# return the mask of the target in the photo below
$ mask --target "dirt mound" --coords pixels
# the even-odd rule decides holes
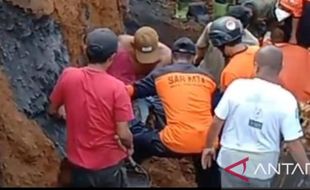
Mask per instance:
[[[47,0],[7,0],[14,4],[36,14],[37,17],[44,15],[52,15],[57,21],[61,28],[63,32],[66,44],[68,45],[71,58],[71,63],[75,65],[79,64],[83,64],[83,59],[81,59],[82,49],[82,38],[88,28],[99,27],[109,27],[113,29],[116,33],[122,33],[124,29],[122,22],[122,15],[120,11],[120,1],[118,0]]]
[[[49,95],[62,69],[70,64],[75,65],[83,64],[82,53],[82,38],[87,28],[102,26],[110,27],[119,34],[123,31],[119,1],[101,0],[0,0],[0,66],[4,69],[0,74],[0,139],[1,171],[3,175],[3,186],[54,186],[57,179],[59,160],[64,154],[65,133],[64,124],[51,120],[46,113]],[[187,160],[159,159],[155,158],[144,164],[152,175],[154,186],[179,187],[183,186],[188,187],[194,186],[191,163]],[[139,27],[145,22],[159,30],[164,42],[169,43],[177,37],[175,30],[184,31],[183,24],[181,28],[175,25],[171,26],[167,22],[157,27],[167,16],[161,16],[157,22],[149,22],[155,18],[154,11],[150,11],[150,20],[145,20],[142,16],[145,12],[138,13],[141,7],[134,3],[135,21]],[[181,34],[195,35],[191,29]],[[162,32],[168,30],[170,35],[165,37]],[[147,11],[154,5],[144,5]],[[46,134],[51,140],[47,139]]]
[[[48,140],[36,123],[27,119],[24,115],[17,111],[17,107],[12,97],[7,80],[1,73],[0,76],[0,103],[1,107],[0,112],[0,143],[1,165],[1,169],[3,177],[3,186],[19,186],[28,187],[35,186],[46,187],[55,185],[57,181],[58,168],[54,166],[59,166],[59,158],[55,151],[55,148],[52,142]]]
[[[158,31],[161,41],[170,46],[172,45],[177,38],[185,36],[189,37],[195,41],[199,37],[200,33],[203,29],[203,26],[197,23],[192,19],[186,22],[182,22],[179,20],[172,18],[174,17],[175,1],[167,0],[130,0],[130,15],[129,19],[126,19],[125,22],[127,33],[132,34],[140,27],[146,25],[150,26],[154,28]]]
[[[143,164],[143,167],[147,169],[147,170],[150,174],[152,179],[152,183],[153,187],[196,187],[195,181],[193,173],[194,173],[194,170],[192,162],[188,159],[185,158],[180,160],[174,159],[158,158],[154,158],[147,161]]]

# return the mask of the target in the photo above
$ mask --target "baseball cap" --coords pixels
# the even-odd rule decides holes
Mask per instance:
[[[87,50],[88,54],[94,57],[96,57],[96,59],[102,59],[104,60],[108,58],[116,52],[118,47],[118,38],[116,34],[111,30],[108,28],[97,28],[88,33],[86,37],[85,42],[87,46]]]
[[[160,56],[159,47],[158,49],[159,43],[159,36],[158,34],[153,28],[145,26],[137,30],[134,36],[134,44],[136,56],[137,60],[142,64],[151,64],[156,62],[159,61]]]
[[[173,52],[188,54],[190,54],[195,55],[196,51],[196,47],[194,42],[190,39],[186,37],[182,37],[178,39],[174,42],[172,49]]]

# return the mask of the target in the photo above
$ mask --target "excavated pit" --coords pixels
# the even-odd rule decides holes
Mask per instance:
[[[48,97],[60,73],[69,63],[69,55],[66,47],[64,46],[60,28],[55,21],[47,16],[43,16],[38,18],[34,15],[24,12],[21,8],[15,7],[8,3],[3,2],[0,12],[0,38],[1,42],[0,46],[2,54],[0,60],[7,75],[14,91],[16,103],[21,110],[30,118],[36,120],[52,140],[60,144],[59,149],[63,154],[64,136],[64,127],[47,117],[46,111],[48,104]]]
[[[58,178],[60,161],[65,155],[64,147],[65,141],[65,123],[55,121],[47,116],[46,111],[48,103],[48,97],[61,71],[70,64],[76,66],[85,64],[82,54],[82,38],[88,28],[100,26],[110,27],[118,34],[124,30],[121,17],[119,0],[6,0],[0,0],[0,64],[1,68],[0,77],[0,159],[1,163],[0,178],[0,185],[7,187],[17,186],[34,187],[40,186],[45,187],[58,186],[57,176]],[[129,24],[127,30],[133,32],[136,27],[148,24],[156,28],[163,37],[162,41],[168,44],[181,35],[186,33],[190,36],[197,37],[198,33],[194,33],[191,28],[172,20],[167,22],[168,15],[171,14],[171,9],[162,6],[161,2],[152,1],[153,4],[137,4],[143,1],[132,1],[131,6],[132,10],[131,21],[134,25]],[[194,186],[193,173],[191,163],[185,159],[179,160],[154,158],[146,162],[144,166],[150,173],[153,180],[153,186],[162,187],[190,187]],[[155,6],[166,14],[158,18],[159,14],[150,10],[147,19],[138,14],[143,6],[148,10]],[[170,36],[164,36],[163,32],[168,30]],[[173,33],[175,29],[183,33]],[[159,26],[160,22],[165,23]]]
[[[47,116],[46,111],[49,95],[61,71],[69,65],[79,66],[85,64],[82,49],[82,38],[88,28],[102,26],[111,28],[118,34],[122,33],[126,27],[126,33],[133,34],[138,27],[148,25],[154,27],[160,33],[161,41],[171,46],[175,39],[181,36],[188,36],[195,40],[202,30],[202,26],[192,21],[185,23],[180,22],[172,18],[174,6],[174,1],[164,0],[131,0],[130,7],[131,11],[130,16],[123,25],[119,0],[0,0],[0,117],[0,186],[9,187],[50,187],[59,186],[58,178],[60,162],[65,155],[64,147],[65,141],[65,123],[53,120]],[[195,187],[192,162],[185,158],[180,160],[153,158],[142,164],[150,173],[154,187]],[[285,187],[297,186],[293,179],[285,179]]]

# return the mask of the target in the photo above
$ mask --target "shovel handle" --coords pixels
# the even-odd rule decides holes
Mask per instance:
[[[128,159],[131,165],[135,168],[137,167],[137,164],[131,156],[129,156]]]

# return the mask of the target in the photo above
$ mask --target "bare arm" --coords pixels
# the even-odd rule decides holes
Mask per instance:
[[[117,134],[120,141],[123,146],[127,149],[133,149],[133,136],[130,130],[129,131],[129,126],[128,122],[118,122],[117,125]]]
[[[207,50],[207,47],[203,48],[201,48],[197,47],[197,51],[194,62],[195,65],[199,65],[204,58],[205,54]]]
[[[227,90],[223,96],[216,109],[215,110],[215,116],[211,125],[208,132],[206,142],[205,148],[203,151],[201,161],[202,168],[205,169],[211,167],[212,163],[212,160],[215,160],[216,153],[215,149],[218,148],[214,145],[217,145],[220,133],[224,125],[224,124],[230,113],[231,105],[230,101],[231,102],[230,98],[232,98],[234,90],[231,89],[235,86],[232,84]]]
[[[156,65],[155,69],[168,65],[172,64],[172,50],[171,52],[170,48],[163,44],[161,44],[162,50],[161,49],[162,53],[162,56],[163,54],[161,61]]]
[[[219,137],[220,132],[224,124],[224,121],[219,118],[216,116],[215,116],[208,132],[205,149],[203,150],[201,160],[201,164],[203,169],[206,169],[211,167],[212,165],[212,160],[215,160],[216,158],[216,145],[218,144],[215,144],[216,141]]]
[[[129,125],[129,121],[130,121],[134,118],[133,113],[133,109],[131,103],[130,98],[127,93],[126,89],[127,88],[123,85],[119,87],[115,93],[114,118],[116,123],[116,140],[118,140],[121,146],[125,147],[128,151],[133,149],[133,137],[131,131],[130,133]]]
[[[209,130],[206,143],[206,148],[212,148],[214,147],[214,143],[218,138],[223,126],[225,121],[222,120],[216,116],[215,116]]]
[[[50,99],[50,103],[48,109],[48,114],[50,114],[52,116],[60,119],[62,116],[63,115],[59,114],[59,110],[64,104],[64,94],[65,76],[70,72],[66,72],[66,70],[64,70],[64,71],[60,76],[49,98]]]
[[[300,140],[296,140],[287,143],[288,149],[295,161],[302,167],[303,171],[308,171],[306,167],[307,167],[307,163],[310,163],[304,148]],[[310,173],[307,174],[310,175]]]
[[[195,65],[199,65],[203,59],[207,50],[209,46],[208,29],[209,31],[210,24],[208,24],[204,29],[202,33],[197,41],[196,46],[197,53],[196,54],[194,63]]]
[[[61,106],[58,106],[52,103],[49,105],[48,112],[48,114],[54,117],[58,118],[62,118],[62,117],[59,113],[58,111]]]
[[[286,101],[286,106],[287,108],[286,113],[283,117],[281,128],[281,132],[283,136],[286,143],[287,148],[296,162],[299,163],[300,167],[305,171],[307,171],[306,169],[307,163],[309,163],[305,150],[302,143],[300,139],[304,137],[303,130],[300,123],[299,111],[299,107],[297,102],[293,96],[291,99],[293,101]]]
[[[297,36],[297,31],[300,19],[298,18],[293,18],[292,25],[292,33],[290,41],[290,43],[296,44],[297,42],[297,38],[296,40]]]

